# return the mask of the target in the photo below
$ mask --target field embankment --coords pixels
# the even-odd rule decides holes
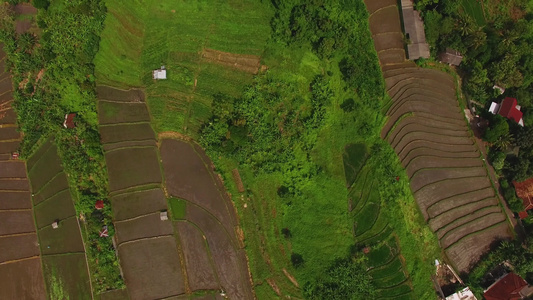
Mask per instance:
[[[462,272],[467,272],[489,248],[494,241],[510,237],[510,229],[505,214],[502,210],[485,165],[472,137],[457,99],[454,79],[449,75],[438,70],[422,69],[400,57],[393,59],[380,55],[380,61],[388,93],[391,99],[387,109],[388,120],[382,131],[382,137],[390,143],[399,157],[409,176],[411,189],[422,213],[432,230],[437,234],[441,246],[455,267]],[[397,47],[391,44],[383,45],[384,36],[395,36],[398,44],[402,35],[399,25],[399,12],[395,1],[382,1],[378,4],[374,1],[366,1],[368,9],[371,14],[370,23],[376,47],[380,53],[395,52]],[[387,18],[383,15],[386,11],[390,14]]]
[[[32,209],[31,194],[24,162],[13,158],[12,154],[17,152],[21,141],[21,136],[15,124],[15,114],[11,105],[13,100],[12,95],[13,91],[10,73],[5,70],[6,64],[6,54],[0,49],[0,299],[47,299],[41,263],[41,258]]]

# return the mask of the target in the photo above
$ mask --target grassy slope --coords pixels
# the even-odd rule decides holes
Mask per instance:
[[[253,83],[251,75],[201,61],[198,52],[204,47],[236,53],[261,54],[270,33],[269,24],[272,13],[270,6],[250,1],[209,4],[203,3],[149,1],[141,4],[123,0],[107,2],[109,12],[102,38],[101,49],[95,61],[98,83],[124,87],[145,87],[156,131],[175,130],[197,138],[199,125],[209,117],[211,97],[216,91],[238,97],[245,85]],[[245,185],[251,192],[240,197],[232,180],[230,170],[238,166],[236,161],[224,158],[215,159],[238,208],[247,239],[246,244],[258,299],[271,299],[277,297],[265,280],[273,279],[284,295],[301,296],[300,292],[282,272],[283,267],[296,276],[301,285],[310,280],[329,266],[335,258],[345,256],[353,242],[349,217],[347,213],[347,193],[342,162],[342,154],[347,143],[361,142],[357,126],[362,119],[348,119],[339,106],[345,98],[355,96],[344,91],[337,58],[329,62],[322,61],[307,49],[288,49],[270,45],[263,54],[263,64],[267,65],[276,78],[296,82],[303,96],[309,93],[308,86],[313,77],[326,71],[332,71],[331,84],[338,94],[328,109],[325,125],[317,137],[317,143],[311,154],[313,160],[325,171],[312,180],[304,190],[305,201],[299,201],[287,206],[275,193],[283,179],[283,173],[256,176],[246,167],[239,169]],[[389,184],[382,184],[382,193],[391,217],[391,222],[399,237],[402,254],[407,259],[407,268],[411,274],[416,295],[424,298],[432,294],[429,277],[433,269],[431,262],[439,253],[436,240],[422,220],[410,193],[405,175],[390,148],[379,140],[378,131],[383,122],[378,112],[363,109],[367,120],[374,130],[371,141],[363,141],[370,145],[377,143],[386,149],[381,161],[375,160],[378,179]],[[152,82],[150,72],[162,64],[167,66],[169,77],[168,81]],[[306,262],[297,270],[290,265],[290,252],[301,253]],[[390,187],[390,169],[402,176],[402,183]],[[279,231],[285,227],[290,228],[293,238],[285,240]]]

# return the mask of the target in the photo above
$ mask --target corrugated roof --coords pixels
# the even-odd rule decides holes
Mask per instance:
[[[517,107],[517,100],[514,98],[506,97],[503,101],[500,108],[499,113],[500,115],[509,119],[511,119],[518,123],[521,121],[523,114]]]
[[[488,289],[484,294],[485,300],[517,300],[522,299],[520,292],[523,288],[528,286],[527,282],[523,279],[517,275],[513,273],[509,273],[499,280]]]

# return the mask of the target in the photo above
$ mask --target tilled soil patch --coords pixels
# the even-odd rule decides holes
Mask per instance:
[[[10,109],[2,111],[0,111],[0,125],[5,124],[15,124],[16,122],[16,115],[13,109],[11,107]]]
[[[111,151],[105,153],[105,157],[109,176],[109,186],[111,192],[124,189],[151,183],[160,183],[162,180],[157,152],[157,148],[153,147],[145,148],[128,148]]]
[[[98,109],[99,123],[103,125],[125,123],[146,122],[150,122],[150,117],[145,103],[132,103],[126,102],[122,103],[118,102],[112,102],[101,100],[98,103]]]
[[[0,192],[0,210],[23,209],[27,209],[31,208],[31,195],[29,191],[17,192]]]
[[[455,145],[443,144],[439,142],[434,142],[422,140],[418,139],[420,140],[415,140],[407,144],[401,151],[397,151],[398,156],[403,162],[407,157],[410,161],[412,158],[408,158],[409,154],[414,151],[418,149],[424,149],[426,148],[445,153],[450,153],[450,155],[443,155],[443,157],[451,156],[451,154],[458,153],[462,156],[467,157],[479,157],[477,150],[473,144],[469,145]],[[475,155],[471,153],[477,153]]]
[[[100,126],[99,130],[101,138],[102,144],[130,141],[155,140],[155,134],[152,128],[149,123],[140,123],[136,124],[123,124],[111,126]]]
[[[463,238],[460,242],[453,245],[444,251],[451,260],[459,272],[467,272],[472,266],[472,262],[476,262],[481,256],[484,253],[488,250],[492,242],[501,239],[508,239],[510,235],[508,226],[505,222],[492,228],[487,229],[481,232]]]
[[[16,127],[7,127],[1,128],[0,126],[0,140],[15,140],[20,138],[20,133],[18,132]]]
[[[428,156],[420,156],[410,161],[406,168],[408,176],[411,177],[420,169],[433,168],[448,168],[471,167],[478,167],[482,169],[482,163],[480,159],[474,158],[444,158]],[[481,177],[485,178],[488,182],[486,171]]]
[[[401,33],[397,32],[389,32],[391,33],[387,33],[379,34],[374,36],[374,45],[377,52],[389,49],[403,49],[404,47],[403,35]]]
[[[169,235],[173,235],[173,228],[170,220],[161,220],[159,211],[151,214],[124,221],[116,221],[115,224],[118,242],[120,244],[124,242],[145,238]]]
[[[397,2],[396,0],[365,0],[365,2],[367,9],[369,13],[370,14],[374,13],[377,10],[386,7],[391,6],[395,6],[396,8]]]
[[[215,266],[222,287],[230,299],[252,299],[253,297],[247,270],[246,260],[237,248],[237,242],[234,237],[230,237],[235,233],[225,231],[223,226],[218,222],[204,210],[194,205],[187,205],[186,212],[186,217],[188,221],[197,225],[203,232],[206,238]]]
[[[462,238],[474,232],[480,231],[502,222],[505,222],[505,215],[500,212],[496,212],[476,218],[475,217],[465,219],[470,222],[464,223],[458,227],[454,228],[442,235],[438,232],[441,244],[444,249],[448,248],[448,247]]]
[[[191,144],[183,141],[168,139],[164,139],[161,143],[161,148],[160,148],[167,189],[170,195],[188,200],[204,208],[216,217],[225,227],[229,232],[233,232],[233,217],[229,214],[233,213],[231,205],[222,195],[223,191],[220,190],[216,184],[215,175],[207,168],[209,163],[202,160]]]
[[[150,140],[134,141],[130,141],[114,143],[107,144],[103,145],[103,148],[105,152],[119,149],[124,148],[124,149],[128,148],[137,147],[157,147],[156,139],[152,139]]]
[[[7,235],[25,233],[35,232],[35,228],[33,219],[33,215],[30,209],[26,211],[0,211],[0,236]]]
[[[427,212],[430,218],[433,218],[450,210],[461,207],[470,203],[474,204],[475,203],[481,201],[492,201],[496,199],[494,189],[491,187],[487,187],[482,189],[473,191],[466,194],[459,195],[443,200],[432,205],[427,208]]]
[[[42,272],[41,263],[39,259],[30,259],[14,263],[0,265],[0,299],[22,299],[43,300],[47,299]]]
[[[418,148],[412,150],[408,152],[406,151],[403,152],[408,154],[404,157],[400,157],[401,162],[404,167],[408,165],[412,160],[420,156],[431,156],[445,158],[479,158],[479,153],[474,151],[466,152],[448,152],[422,146]]]
[[[8,154],[11,155],[11,153],[15,152],[18,150],[20,143],[20,141],[18,141],[4,142],[0,141],[0,153],[4,154]]]
[[[486,175],[486,170],[483,168],[465,168],[467,167],[452,168],[444,167],[446,168],[432,169],[422,169],[416,172],[411,178],[411,189],[416,191],[425,186],[433,183],[451,178],[481,177]]]
[[[56,220],[63,220],[76,214],[76,212],[72,203],[72,199],[69,188],[49,198],[35,207],[34,210],[37,227],[40,228],[47,226],[51,224]]]
[[[389,6],[381,9],[372,14],[369,19],[370,28],[373,35],[390,32],[402,32],[398,10],[398,6]]]
[[[438,231],[438,236],[441,237],[447,232],[455,228],[476,218],[489,214],[490,213],[499,212],[502,210],[497,206],[498,202],[494,197],[476,202],[471,202],[456,209],[453,209],[434,218],[429,220],[429,224],[433,231]]]
[[[0,191],[28,191],[29,189],[29,184],[28,180],[24,179],[10,180],[12,179],[0,179]]]
[[[49,198],[56,194],[60,193],[60,192],[69,189],[67,178],[65,173],[61,172],[54,177],[44,186],[43,186],[41,190],[37,191],[34,190],[33,200],[34,206]]]
[[[113,87],[105,86],[99,85],[101,86],[97,86],[97,95],[99,99],[106,100],[122,102],[145,102],[145,97],[144,93],[140,90],[135,89],[127,90],[121,90]]]
[[[390,64],[400,63],[404,61],[405,61],[405,53],[403,49],[386,49],[388,50],[383,50],[378,53],[378,57],[379,57],[381,63],[385,65]]]
[[[0,178],[26,178],[26,171],[24,163],[20,161],[7,161],[5,162],[0,162]]]
[[[38,231],[42,255],[59,254],[77,252],[84,252],[84,249],[80,231],[76,217],[72,217],[64,220],[60,220],[58,229],[53,229],[51,225]]]
[[[184,221],[175,222],[175,228],[179,235],[182,249],[184,254],[185,263],[187,271],[189,285],[192,291],[205,290],[215,290],[221,288],[212,265],[209,251],[207,247],[205,237],[201,231],[194,224]]]
[[[111,201],[114,214],[114,219],[118,221],[124,220],[167,209],[167,204],[165,196],[162,189],[158,188],[157,189],[147,190],[122,194],[112,197]]]
[[[178,295],[185,293],[185,286],[175,240],[176,239],[172,236],[137,241],[123,244],[119,246],[118,250],[127,287],[132,300],[143,299],[160,299]]]
[[[37,237],[35,233],[24,235],[6,237],[0,237],[0,263],[8,261],[37,256],[40,254],[39,250]]]

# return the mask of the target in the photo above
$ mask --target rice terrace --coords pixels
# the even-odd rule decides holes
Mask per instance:
[[[533,6],[525,0],[350,0],[203,0],[11,0],[0,4],[0,291],[0,299],[190,300],[337,299],[467,299],[525,299],[533,294],[532,202],[525,194],[533,174],[533,138],[531,56],[525,51],[533,41]]]

